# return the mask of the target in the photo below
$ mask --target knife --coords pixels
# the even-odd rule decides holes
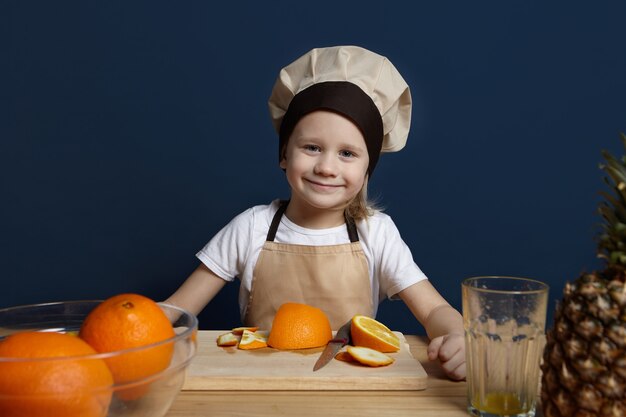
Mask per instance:
[[[337,332],[334,339],[331,339],[316,362],[314,366],[313,371],[317,371],[323,367],[333,359],[337,353],[342,347],[350,342],[350,338],[351,320],[350,320],[342,326]]]

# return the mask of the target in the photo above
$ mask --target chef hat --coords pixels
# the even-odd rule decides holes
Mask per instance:
[[[352,120],[361,131],[365,139],[370,161],[368,171],[370,176],[381,152],[393,152],[401,150],[405,145],[410,127],[411,107],[411,97],[408,85],[390,61],[386,58],[363,48],[352,46],[337,46],[333,47],[313,49],[281,70],[273,88],[269,102],[269,108],[274,126],[279,135],[279,160],[283,158],[282,152],[297,122],[308,113],[322,109],[336,112]]]

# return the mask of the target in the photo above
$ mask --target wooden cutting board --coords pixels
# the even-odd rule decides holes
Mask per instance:
[[[220,347],[215,343],[218,336],[229,331],[199,331],[198,336],[198,351],[187,371],[183,390],[422,390],[426,388],[427,375],[423,367],[411,354],[403,333],[395,332],[401,340],[401,348],[399,352],[388,354],[396,360],[389,366],[375,368],[341,361],[334,359],[320,370],[313,372],[313,367],[324,347],[293,351],[281,351],[271,348],[265,348],[254,350],[240,350],[235,347]]]

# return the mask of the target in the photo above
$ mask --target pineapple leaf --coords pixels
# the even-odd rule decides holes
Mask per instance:
[[[621,267],[626,267],[626,255],[625,251],[626,241],[626,154],[619,159],[616,158],[604,149],[601,153],[606,162],[599,166],[605,173],[604,182],[612,189],[612,193],[604,191],[600,193],[605,200],[599,204],[598,211],[604,221],[598,240],[598,257],[605,259],[609,266],[614,265],[618,265]],[[626,150],[626,135],[621,132],[620,139]]]
[[[605,182],[613,189],[617,197],[619,197],[622,203],[626,201],[626,164],[618,160],[607,151],[603,150],[602,154],[608,164],[601,164],[600,167],[609,176],[605,178]],[[626,136],[622,134],[622,138],[624,141],[624,145],[626,148]]]
[[[622,223],[626,223],[626,206],[620,203],[620,201],[612,195],[605,191],[601,191],[600,194],[605,200],[607,200],[610,205],[614,211],[616,216]]]
[[[620,162],[607,152],[603,152],[606,160],[607,158],[608,165],[602,165],[601,168],[607,173],[617,186],[618,191],[622,191],[626,186],[626,168],[623,162]]]
[[[604,203],[599,206],[599,211],[602,216],[608,223],[611,228],[617,223],[619,222],[619,221],[615,215],[615,213],[609,205],[605,203]]]

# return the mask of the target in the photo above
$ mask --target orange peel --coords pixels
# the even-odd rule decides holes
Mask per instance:
[[[240,337],[238,337],[234,334],[231,332],[223,334],[222,334],[218,336],[217,341],[217,345],[221,347],[234,346],[235,346],[239,343],[240,339]]]
[[[238,345],[238,349],[249,350],[263,348],[268,346],[267,341],[267,336],[262,333],[252,332],[248,330],[244,330]]]
[[[232,333],[236,335],[242,335],[244,331],[244,330],[248,330],[252,332],[256,332],[259,328],[260,327],[236,327],[231,330],[231,334]]]

